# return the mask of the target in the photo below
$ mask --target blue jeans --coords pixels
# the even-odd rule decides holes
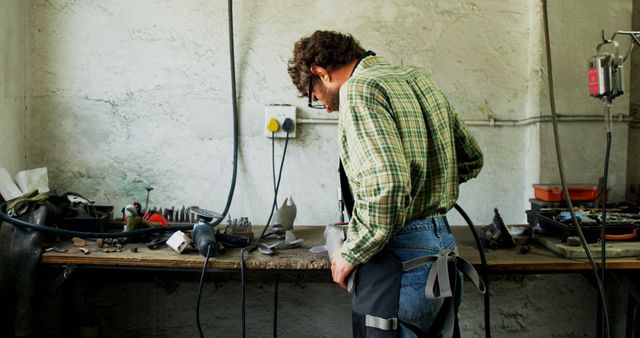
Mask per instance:
[[[443,304],[443,299],[427,299],[425,295],[425,287],[427,276],[431,268],[431,264],[405,272],[402,276],[399,303],[399,338],[414,338],[426,336],[430,329],[435,329],[438,333],[438,337],[442,333],[442,329],[432,328],[433,321]],[[444,251],[454,251],[456,247],[455,239],[448,229],[446,217],[440,217],[414,220],[407,223],[400,232],[393,236],[389,243],[392,251],[400,261],[405,261],[422,256],[437,255]],[[459,286],[458,291],[454,296],[457,303],[461,302],[462,294],[462,274],[458,275]]]

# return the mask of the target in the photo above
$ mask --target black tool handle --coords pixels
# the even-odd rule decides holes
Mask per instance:
[[[229,247],[245,247],[249,245],[250,243],[250,239],[246,237],[234,235],[224,234],[218,234],[217,236],[216,234],[216,239],[223,244]]]
[[[210,225],[203,223],[199,223],[194,225],[192,234],[192,238],[194,242],[196,247],[201,254],[206,257],[208,252],[208,247],[211,246],[212,252],[214,257],[218,246],[216,242],[215,236],[212,228]]]

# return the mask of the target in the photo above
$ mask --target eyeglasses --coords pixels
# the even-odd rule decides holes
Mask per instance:
[[[325,109],[324,105],[318,103],[314,103],[313,86],[313,75],[309,80],[308,99],[308,107],[316,109]]]

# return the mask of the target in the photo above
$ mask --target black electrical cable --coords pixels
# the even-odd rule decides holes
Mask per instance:
[[[235,189],[237,176],[238,150],[238,110],[236,86],[235,64],[234,43],[233,16],[233,0],[228,0],[228,22],[230,66],[230,70],[232,97],[233,125],[233,138],[234,142],[233,159],[233,169],[232,180],[226,204],[221,217],[215,221],[210,225],[214,226],[218,225],[226,216],[229,210]],[[198,298],[197,311],[197,323],[201,338],[203,336],[199,321],[199,305],[203,278],[206,270],[211,249],[211,244],[208,247],[200,283],[200,290]]]
[[[244,266],[244,255],[245,251],[251,252],[257,248],[262,240],[266,237],[265,232],[271,222],[275,209],[283,168],[289,141],[290,132],[287,132],[286,135],[284,148],[279,170],[277,182],[275,186],[274,197],[270,214],[267,222],[255,244],[246,247],[241,249],[240,260],[241,284],[241,303],[242,325],[242,337],[246,337],[246,305],[245,290],[246,290],[244,274],[245,267]],[[274,334],[275,332],[275,323],[274,321]]]
[[[287,131],[286,135],[284,148],[280,166],[279,171],[272,207],[269,218],[256,242],[258,244],[265,238],[265,234],[270,224],[276,208],[277,200],[277,196],[281,180],[283,166],[286,156],[290,133]]]
[[[601,236],[601,278],[603,286],[606,291],[606,217],[607,207],[606,205],[607,201],[608,173],[610,156],[611,142],[611,130],[606,131],[606,146],[604,167],[603,180],[603,185],[601,193],[602,207],[602,218],[601,223],[602,227]],[[602,324],[603,331],[608,331],[608,324],[605,320],[603,315]],[[604,103],[608,105],[608,102]]]
[[[147,234],[171,231],[184,230],[191,230],[193,225],[172,225],[165,227],[151,228],[135,230],[109,233],[105,232],[92,232],[74,231],[55,228],[45,225],[41,225],[23,221],[8,215],[6,208],[8,203],[4,202],[0,205],[0,219],[17,226],[55,235],[63,237],[99,238],[112,238],[133,237]]]
[[[200,304],[202,292],[203,284],[204,277],[206,272],[211,251],[211,245],[207,245],[207,253],[203,267],[199,284],[199,288],[197,301],[196,308],[196,321],[198,330],[201,338],[205,337],[204,336],[201,326],[200,321]]]
[[[237,176],[238,152],[238,137],[239,139],[238,127],[239,123],[238,118],[238,109],[236,85],[235,63],[234,42],[233,15],[233,0],[228,0],[228,22],[230,66],[231,87],[232,93],[233,126],[233,138],[234,142],[233,159],[233,169],[232,180],[226,204],[222,213],[222,217],[212,223],[212,227],[218,225],[227,215],[234,194]]]
[[[564,173],[563,163],[561,155],[561,150],[559,142],[559,136],[553,84],[553,77],[551,57],[551,52],[549,28],[547,5],[547,0],[543,0],[543,14],[547,64],[547,70],[549,86],[549,95],[552,117],[555,144],[559,173],[563,190],[564,196],[567,202],[571,216],[573,224],[577,231],[581,243],[592,268],[601,300],[605,322],[609,323],[606,292],[591,252],[589,248],[581,228],[577,220],[575,213],[568,191]],[[604,325],[603,328],[602,337],[609,337],[609,332],[604,330]]]
[[[486,261],[486,257],[484,252],[484,248],[481,243],[478,235],[476,231],[473,223],[469,217],[463,209],[457,203],[453,206],[458,212],[465,220],[469,227],[474,237],[475,242],[480,256],[482,267],[482,271],[485,287],[485,292],[483,296],[484,310],[485,336],[487,338],[491,338],[490,313],[490,296],[489,279],[488,266]]]

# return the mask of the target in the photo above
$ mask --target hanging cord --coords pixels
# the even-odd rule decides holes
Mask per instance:
[[[486,261],[486,257],[484,252],[484,248],[481,243],[478,235],[476,231],[473,223],[462,207],[460,207],[457,203],[453,206],[463,218],[464,218],[472,233],[480,256],[482,266],[482,270],[485,287],[484,299],[484,313],[485,335],[486,338],[491,338],[490,312],[490,296],[489,281],[488,266]]]
[[[611,140],[611,130],[609,129],[606,133],[606,148],[603,178],[602,199],[602,216],[601,224],[602,228],[601,233],[601,278],[603,286],[606,290],[606,228],[607,204],[608,173],[610,156]],[[605,319],[605,316],[602,316],[602,329],[608,331],[608,323]],[[604,310],[605,303],[603,304],[603,312]]]
[[[253,251],[258,247],[261,241],[270,234],[265,234],[274,214],[277,201],[277,197],[281,180],[284,163],[286,157],[289,140],[289,131],[286,134],[285,142],[276,185],[274,191],[274,197],[269,217],[267,222],[255,244],[246,247],[241,249],[240,260],[241,284],[241,303],[242,325],[242,338],[246,337],[246,300],[245,296],[246,288],[244,273],[245,268],[244,259],[244,253]],[[276,332],[276,315],[274,312],[274,336]],[[277,286],[276,284],[276,298],[277,296]],[[274,172],[274,178],[275,176],[275,170]],[[273,306],[277,306],[277,303]]]
[[[553,84],[553,78],[550,40],[548,16],[547,5],[547,0],[543,0],[543,10],[544,28],[546,52],[547,64],[547,70],[549,86],[549,95],[552,117],[555,144],[559,173],[565,199],[569,208],[574,227],[576,228],[581,243],[584,249],[591,266],[596,281],[602,304],[605,324],[609,322],[608,315],[606,293],[596,265],[581,228],[577,220],[575,213],[568,191],[565,179],[564,172],[559,136]],[[608,324],[602,327],[602,337],[609,337],[609,331],[604,329]]]
[[[230,72],[232,96],[233,122],[233,140],[234,144],[233,157],[233,168],[232,181],[228,195],[227,202],[220,218],[212,223],[212,227],[218,225],[226,217],[232,201],[235,189],[237,176],[238,152],[238,140],[239,136],[238,127],[239,122],[238,119],[238,109],[236,85],[235,60],[234,45],[233,13],[233,0],[228,0],[228,24],[230,59]]]
[[[203,267],[199,284],[199,288],[197,301],[196,308],[196,322],[200,337],[204,338],[204,335],[201,327],[200,320],[200,304],[203,286],[203,282],[204,278],[206,272],[211,251],[211,245],[207,245],[207,253]]]
[[[255,244],[259,244],[262,240],[268,236],[268,233],[266,236],[265,234],[270,224],[275,211],[277,207],[277,197],[281,180],[282,173],[284,161],[286,156],[290,133],[287,131],[286,136],[285,143],[282,157],[278,175],[277,183],[275,187],[274,196],[272,207],[269,218]]]

